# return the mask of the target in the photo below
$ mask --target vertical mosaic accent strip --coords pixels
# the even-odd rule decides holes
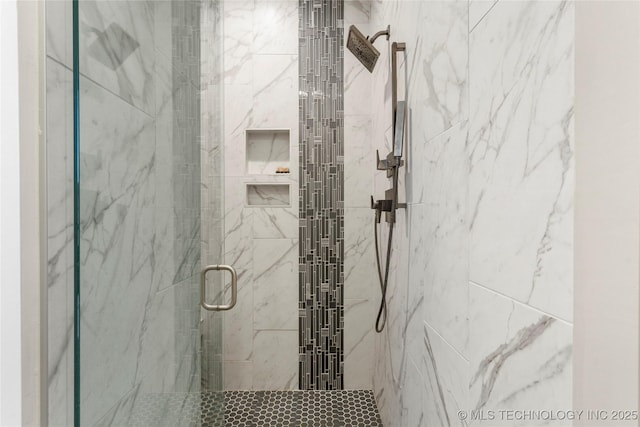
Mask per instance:
[[[343,294],[344,274],[343,269],[344,247],[344,183],[343,34],[344,0],[299,0],[299,94],[300,168],[299,293],[299,386],[301,390],[315,389],[322,390],[343,389],[343,351],[344,301]]]

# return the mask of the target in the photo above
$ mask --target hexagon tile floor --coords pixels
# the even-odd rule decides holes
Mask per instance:
[[[237,391],[146,395],[137,402],[127,425],[143,427],[148,426],[265,427],[275,426],[308,427],[314,426],[349,427],[383,427],[372,391],[368,390],[336,390],[334,391]]]

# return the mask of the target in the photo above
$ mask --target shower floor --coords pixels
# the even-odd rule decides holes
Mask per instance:
[[[144,396],[135,404],[136,408],[127,424],[133,426],[193,426],[232,427],[303,426],[383,426],[381,421],[372,391],[368,390],[336,390],[334,391],[240,391],[158,394]]]

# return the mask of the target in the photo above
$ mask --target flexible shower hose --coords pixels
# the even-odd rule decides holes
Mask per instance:
[[[394,191],[392,207],[393,219],[389,226],[389,231],[384,278],[383,277],[380,260],[379,242],[378,235],[378,223],[377,218],[374,218],[374,232],[375,240],[376,260],[379,279],[381,290],[381,300],[376,320],[375,329],[377,333],[381,333],[385,328],[387,317],[386,297],[392,247],[392,243],[395,220],[395,214],[397,202],[398,171],[398,167],[394,166],[393,187]]]

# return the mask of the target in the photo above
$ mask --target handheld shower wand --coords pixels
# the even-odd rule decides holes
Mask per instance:
[[[395,215],[398,208],[406,207],[406,204],[402,204],[398,203],[398,185],[399,169],[404,163],[401,159],[403,150],[404,130],[406,107],[405,101],[398,102],[395,114],[394,141],[393,151],[389,153],[386,160],[380,162],[378,153],[378,169],[386,169],[388,174],[391,173],[392,183],[392,187],[385,192],[386,199],[375,202],[371,196],[372,209],[376,209],[376,215],[374,223],[374,230],[376,257],[376,261],[381,290],[381,301],[376,319],[375,330],[379,333],[383,331],[386,323],[387,315],[386,296],[388,285],[392,247],[394,225],[396,219]],[[379,241],[378,236],[378,225],[380,222],[382,210],[387,213],[387,222],[389,222],[389,232],[387,245],[386,262],[384,271],[384,275],[381,267]]]

